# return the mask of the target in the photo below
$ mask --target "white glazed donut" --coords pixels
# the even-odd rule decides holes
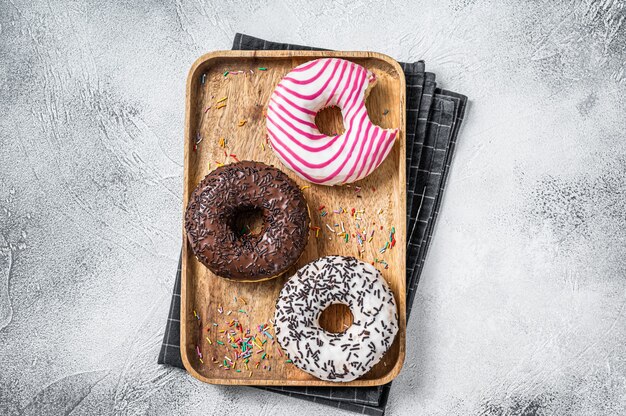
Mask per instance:
[[[302,178],[317,184],[334,185],[354,182],[365,177],[378,167],[390,152],[398,134],[398,129],[384,129],[373,124],[369,119],[365,105],[365,100],[370,88],[376,83],[375,74],[350,61],[334,58],[326,58],[307,62],[295,68],[280,81],[270,98],[267,110],[267,130],[270,143],[280,160]],[[345,132],[341,135],[327,136],[321,133],[315,124],[315,117],[318,111],[328,106],[338,106],[342,112]]]
[[[378,362],[391,345],[398,330],[398,316],[394,296],[378,270],[371,265],[351,257],[327,256],[318,259],[302,267],[282,288],[276,305],[275,320],[276,339],[287,355],[298,368],[322,380],[347,382],[354,380],[368,372]],[[344,333],[331,333],[319,326],[320,314],[329,306],[338,302],[349,307],[353,315],[353,323]]]

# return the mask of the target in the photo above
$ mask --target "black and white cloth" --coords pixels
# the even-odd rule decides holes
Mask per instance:
[[[410,314],[417,286],[432,236],[455,147],[459,129],[463,120],[467,99],[464,95],[437,88],[434,74],[425,72],[424,61],[412,63],[400,63],[406,78],[407,123],[406,128],[407,152],[406,156],[407,178],[407,268],[406,272],[407,286],[407,318]],[[384,415],[391,386],[391,382],[383,386],[371,387],[268,387],[264,389],[346,410],[369,415]],[[179,261],[171,304],[162,346],[157,363],[184,368],[180,354],[180,304],[181,270]],[[233,50],[315,50],[319,49],[305,46],[272,42],[238,33],[233,41]]]

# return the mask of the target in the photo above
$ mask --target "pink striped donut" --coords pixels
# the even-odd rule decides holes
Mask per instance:
[[[398,134],[398,129],[384,129],[373,124],[369,119],[365,105],[365,98],[376,81],[375,75],[361,66],[343,59],[327,58],[307,62],[295,68],[280,81],[270,98],[267,110],[267,130],[270,143],[280,160],[302,178],[315,184],[330,185],[350,183],[364,178],[380,165],[391,150]],[[315,125],[315,117],[318,111],[328,106],[338,106],[342,112],[345,131],[342,135],[329,136],[322,134]]]

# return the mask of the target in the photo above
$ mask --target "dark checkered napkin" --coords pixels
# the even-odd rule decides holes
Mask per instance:
[[[406,272],[407,286],[407,317],[410,313],[413,301],[438,214],[460,126],[463,120],[467,98],[459,94],[436,88],[435,75],[426,71],[423,60],[413,63],[400,63],[406,78],[407,123],[406,128],[407,152],[406,158],[407,174],[407,268]],[[269,387],[264,389],[290,396],[368,415],[383,415],[391,387],[390,383],[379,387]],[[174,290],[162,346],[157,362],[183,368],[180,352],[180,294],[181,274],[179,261]],[[277,43],[237,33],[233,43],[233,50],[320,50],[315,48],[298,45]]]

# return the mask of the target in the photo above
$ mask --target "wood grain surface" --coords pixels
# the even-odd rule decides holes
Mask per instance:
[[[267,51],[219,51],[202,56],[192,65],[187,82],[183,210],[187,205],[190,194],[205,175],[218,166],[240,160],[255,160],[276,166],[296,181],[303,189],[311,214],[311,230],[307,248],[298,263],[283,276],[265,282],[249,283],[230,281],[216,276],[194,258],[183,229],[183,248],[181,306],[181,353],[186,369],[195,377],[207,383],[241,385],[303,385],[318,386],[339,384],[320,380],[303,372],[290,363],[274,339],[271,325],[277,297],[285,281],[301,266],[323,255],[348,255],[376,264],[394,292],[399,310],[399,332],[391,348],[374,368],[360,379],[340,385],[351,386],[371,386],[387,383],[399,373],[405,356],[405,234],[405,82],[403,73],[397,62],[382,54],[366,52]],[[378,82],[367,99],[368,114],[374,123],[386,128],[400,127],[400,134],[389,156],[369,177],[348,186],[330,187],[311,184],[300,179],[277,159],[266,140],[264,111],[273,89],[286,73],[299,64],[320,57],[338,57],[351,60],[375,72]],[[244,337],[248,328],[262,346],[255,345],[248,363],[235,359],[235,349],[229,344],[226,332],[233,330]],[[342,308],[333,308],[325,313],[321,323],[327,330],[340,331],[352,322],[350,313]],[[338,111],[323,111],[316,120],[322,131],[333,132],[340,128]],[[395,228],[395,246],[379,253],[388,240],[391,228]],[[362,245],[356,236],[357,231],[367,234]],[[266,324],[269,328],[259,334],[258,326]],[[340,234],[343,226],[348,234],[348,241]]]

